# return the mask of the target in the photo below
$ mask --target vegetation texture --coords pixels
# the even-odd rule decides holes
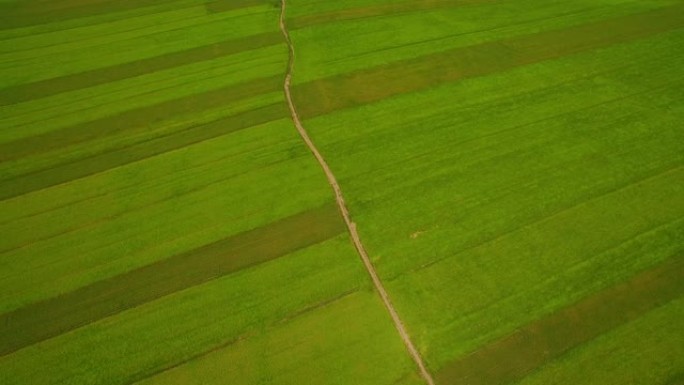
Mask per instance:
[[[684,4],[681,0],[287,0],[286,7],[277,0],[0,0],[0,384],[311,384],[424,385],[417,356],[437,385],[680,384],[684,378]],[[333,173],[350,215],[340,208],[326,171]],[[314,154],[298,132],[294,111],[320,154]],[[397,321],[413,342],[408,347]],[[359,242],[369,258],[359,259]]]

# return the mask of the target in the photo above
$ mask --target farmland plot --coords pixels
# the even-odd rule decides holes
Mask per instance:
[[[682,339],[679,298],[684,292],[682,267],[672,268],[670,278],[652,274],[665,266],[680,266],[684,245],[684,186],[683,155],[684,9],[680,1],[582,1],[555,2],[511,1],[393,2],[350,1],[327,6],[305,1],[300,13],[290,15],[294,43],[298,50],[295,93],[305,125],[336,173],[365,244],[407,326],[438,383],[582,383],[586,375],[594,383],[667,383],[677,378],[684,369],[673,346]],[[621,293],[620,298],[595,307],[581,307],[588,301],[603,303],[600,299],[642,275],[657,283],[671,282],[668,290],[654,293],[650,305],[640,307],[639,291]],[[617,354],[606,361],[610,375],[598,364],[610,349]],[[640,329],[639,350],[631,340]]]
[[[434,380],[435,384],[675,384],[682,379],[684,267],[684,93],[684,3],[677,0],[575,0],[560,2],[533,0],[287,0],[283,22],[291,42],[278,30],[282,3],[274,0],[121,0],[25,0],[0,3],[0,382],[10,384],[94,383],[101,384],[419,384]],[[373,264],[364,266],[347,233],[356,228]],[[298,116],[325,161],[315,158],[296,130]],[[335,196],[322,169],[328,163],[347,204]],[[286,74],[292,75],[292,107],[283,93]],[[351,217],[345,223],[339,207],[348,207]],[[370,281],[367,269],[378,274],[379,281]],[[417,368],[425,361],[427,376]]]
[[[289,53],[277,25],[279,9],[266,1],[79,1],[14,1],[2,4],[0,35],[0,308],[0,384],[100,383],[127,384],[143,382],[188,383],[188,368],[210,364],[218,373],[195,373],[191,378],[200,383],[301,383],[302,378],[332,379],[335,383],[413,384],[418,377],[352,246],[324,176],[295,131],[281,90]]]

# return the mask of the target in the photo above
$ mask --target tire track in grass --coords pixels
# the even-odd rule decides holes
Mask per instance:
[[[561,356],[568,351],[642,315],[656,308],[684,295],[684,256],[674,256],[669,260],[649,270],[640,273],[623,283],[596,293],[574,304],[519,329],[506,337],[491,343],[448,365],[437,373],[436,378],[438,384],[501,385],[512,383],[553,359]]]
[[[293,92],[295,101],[302,101],[299,113],[301,118],[306,119],[331,113],[335,111],[372,103],[401,94],[419,91],[450,82],[493,74],[516,68],[608,47],[617,44],[626,43],[684,27],[684,5],[678,4],[652,11],[584,24],[563,29],[548,31],[454,49],[410,59],[402,60],[371,68],[312,81],[295,86]]]
[[[221,277],[242,269],[265,262],[332,238],[344,232],[345,228],[337,212],[336,206],[331,203],[321,207],[302,212],[266,225],[151,264],[123,274],[106,279],[56,297],[31,304],[0,316],[0,357],[25,347],[70,331],[101,319],[168,295]]]
[[[428,385],[435,385],[432,376],[428,371],[419,352],[415,347],[405,327],[391,301],[388,294],[373,265],[360,238],[355,224],[352,220],[344,199],[341,189],[334,174],[310,137],[300,119],[292,97],[291,84],[295,58],[295,51],[285,21],[287,4],[287,0],[281,0],[281,12],[279,20],[279,25],[289,50],[289,56],[285,80],[283,88],[294,125],[307,146],[322,168],[333,190],[338,208],[357,251],[379,295],[412,359],[415,363],[421,376]]]

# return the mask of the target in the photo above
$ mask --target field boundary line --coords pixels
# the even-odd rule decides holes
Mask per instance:
[[[334,174],[304,127],[294,104],[291,89],[291,84],[295,58],[295,50],[285,22],[287,0],[281,0],[281,9],[279,21],[279,26],[288,47],[289,55],[287,69],[283,86],[286,99],[295,127],[309,149],[313,154],[324,172],[334,192],[336,202],[355,247],[374,285],[400,336],[410,355],[417,366],[421,376],[428,385],[436,385],[427,369],[420,354],[414,345],[402,321],[393,305],[387,292],[369,257],[357,231],[356,225],[351,218],[338,182]]]

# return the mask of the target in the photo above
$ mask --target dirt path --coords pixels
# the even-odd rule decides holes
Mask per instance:
[[[284,91],[293,121],[300,135],[323,169],[330,184],[333,188],[337,204],[342,215],[356,249],[372,281],[395,325],[409,353],[415,362],[421,375],[428,385],[434,385],[434,380],[427,370],[422,358],[414,345],[390,299],[361,241],[356,228],[356,224],[352,221],[342,193],[338,183],[332,171],[304,128],[296,110],[291,93],[291,81],[295,58],[295,51],[286,24],[285,19],[287,0],[281,0],[281,11],[279,25],[288,46],[289,52],[288,66],[284,84]]]

